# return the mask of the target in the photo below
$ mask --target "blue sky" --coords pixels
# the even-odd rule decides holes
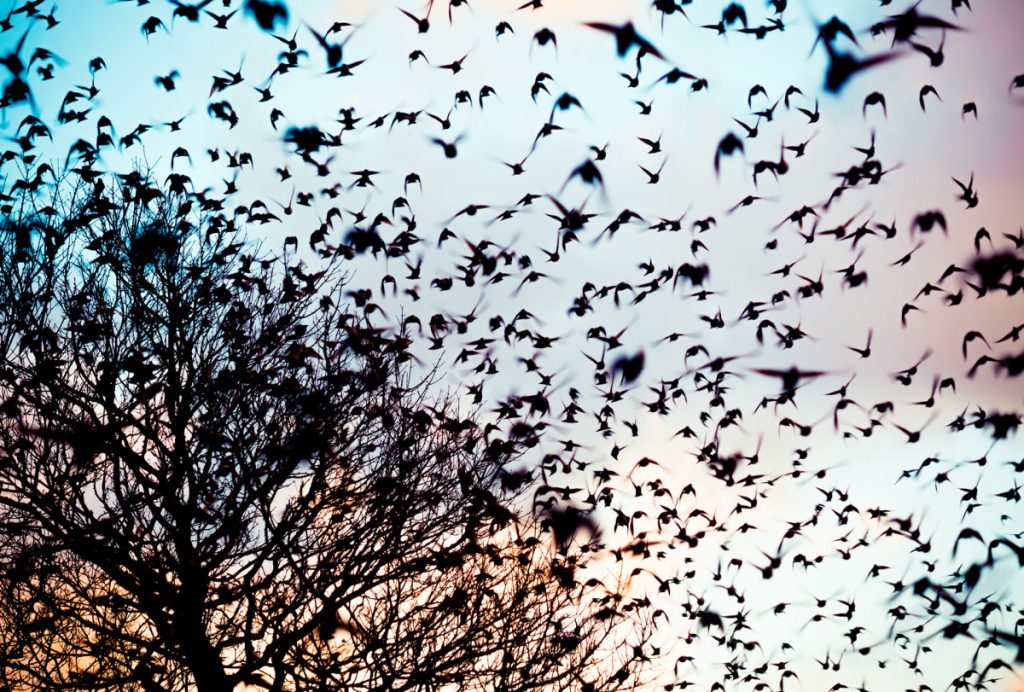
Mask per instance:
[[[722,450],[751,452],[759,445],[763,472],[768,478],[790,471],[799,450],[809,449],[808,468],[832,467],[827,484],[845,490],[859,507],[884,506],[921,520],[933,532],[937,574],[960,563],[948,557],[959,528],[968,523],[992,534],[1024,531],[1019,505],[991,500],[1014,481],[1005,463],[1022,457],[1019,436],[993,446],[987,429],[954,434],[943,428],[964,408],[997,411],[1021,410],[1020,383],[985,370],[971,380],[961,350],[963,334],[979,329],[991,343],[1024,318],[1020,296],[975,300],[957,276],[942,285],[950,293],[960,290],[965,302],[955,309],[943,305],[943,293],[914,299],[926,282],[934,282],[949,263],[968,264],[977,229],[988,228],[999,249],[1022,224],[1024,106],[1006,85],[1024,68],[1024,3],[973,0],[974,11],[952,16],[947,3],[925,0],[920,9],[964,25],[946,34],[946,64],[935,70],[915,51],[859,77],[838,95],[823,92],[824,51],[811,52],[817,21],[837,13],[856,30],[867,54],[889,49],[888,40],[865,31],[909,3],[791,1],[784,31],[760,40],[729,30],[724,37],[699,26],[717,22],[727,2],[699,0],[661,25],[647,2],[550,0],[538,11],[516,11],[517,2],[476,1],[455,9],[450,24],[438,0],[425,36],[391,2],[289,1],[292,16],[280,33],[309,53],[291,74],[274,79],[270,103],[258,102],[283,45],[239,13],[219,32],[205,14],[198,25],[176,17],[167,2],[64,1],[56,6],[61,24],[31,29],[23,56],[42,45],[60,56],[54,79],[30,78],[40,118],[53,124],[66,91],[90,84],[88,60],[103,56],[107,67],[94,76],[98,94],[84,123],[54,127],[53,142],[39,142],[41,156],[62,163],[71,141],[94,138],[98,114],[112,119],[118,139],[143,123],[143,145],[103,151],[102,163],[115,171],[139,161],[165,176],[175,147],[188,149],[192,162],[177,159],[197,187],[220,191],[234,173],[240,190],[232,204],[262,200],[284,221],[249,229],[273,248],[290,234],[304,238],[333,207],[391,213],[392,201],[404,195],[415,212],[425,257],[423,280],[405,281],[403,260],[356,261],[352,285],[373,287],[392,324],[402,315],[467,314],[477,304],[483,317],[445,352],[420,351],[428,365],[438,356],[455,390],[481,378],[455,359],[464,342],[491,335],[485,318],[528,309],[555,348],[536,355],[528,343],[493,345],[490,355],[503,366],[485,383],[486,401],[543,390],[555,404],[581,389],[589,409],[601,406],[590,364],[579,354],[601,355],[588,328],[625,329],[622,352],[646,351],[647,368],[618,411],[644,433],[634,438],[620,420],[609,438],[596,433],[593,421],[554,429],[559,436],[580,435],[592,464],[627,470],[644,455],[660,460],[668,481],[698,486],[707,511],[729,514],[738,490],[720,487],[693,457],[698,443],[672,433],[690,424],[707,439],[699,414],[712,409],[707,397],[687,384],[688,398],[668,416],[650,415],[648,388],[685,370],[686,347],[701,343],[713,355],[743,355],[729,381],[729,404],[744,411],[742,425],[722,433]],[[890,643],[868,658],[847,653],[842,672],[822,671],[813,659],[840,654],[850,623],[834,617],[806,626],[815,611],[811,597],[857,598],[858,621],[872,642],[889,630],[887,585],[864,577],[873,563],[891,565],[890,579],[923,574],[923,558],[898,539],[879,539],[883,526],[862,516],[811,528],[797,551],[828,556],[819,569],[763,581],[756,570],[739,571],[766,651],[795,662],[803,689],[826,689],[839,680],[887,690],[927,684],[938,690],[969,664],[977,643],[931,639],[918,676],[897,658],[913,658]],[[701,567],[690,588],[724,598],[724,612],[742,607],[725,598],[710,576],[722,555],[739,555],[757,565],[760,551],[773,551],[786,522],[807,516],[824,496],[818,482],[781,482],[749,514],[759,531],[736,532],[737,516],[719,541],[671,559],[684,566],[686,558]],[[663,290],[636,305],[602,300],[586,318],[566,314],[584,284],[645,280],[637,266],[651,260],[659,269],[684,262],[707,262],[711,273],[707,301]],[[547,277],[516,290],[527,270],[500,284],[433,291],[430,280],[454,274],[468,244],[486,240],[528,256]],[[749,301],[796,289],[821,271],[827,290],[820,297],[788,301],[767,315],[774,323],[800,325],[810,336],[788,349],[756,343],[753,323],[737,320]],[[339,109],[353,107],[363,122],[342,136],[329,176],[321,179],[281,139],[288,126],[338,130]],[[853,219],[896,224],[899,234],[891,242],[868,236],[859,246],[818,236],[810,245],[782,221],[803,203],[821,213],[819,232]],[[599,214],[557,263],[544,261],[560,235],[543,198],[508,221],[489,222],[529,191]],[[618,59],[612,38],[582,24],[631,20],[669,59],[644,61],[640,87],[630,90],[618,73],[635,69],[631,59]],[[756,121],[746,100],[755,83],[770,97],[755,96],[754,111],[798,85],[790,111],[781,106],[746,144],[746,157],[726,159],[716,179],[711,164],[718,140]],[[864,160],[852,147],[866,147],[874,132],[879,159],[892,170],[878,186],[850,191],[826,210],[821,204],[837,184],[834,174]],[[801,389],[798,407],[756,410],[759,399],[779,393],[777,381],[757,375],[752,369],[796,366],[828,373]],[[831,391],[855,375],[849,395],[866,406],[890,399],[897,406],[869,439],[856,434],[868,413],[852,409],[833,427]],[[353,24],[331,40],[345,40],[345,61],[366,60],[345,78],[330,76],[309,26],[321,31],[337,20]],[[567,91],[584,107],[555,114],[562,130],[540,142],[521,177],[501,165],[523,157],[551,113],[553,98]],[[764,175],[755,191],[750,166],[759,159],[776,158],[782,145],[810,142],[778,182]],[[1020,599],[1021,571],[1002,561],[975,593]],[[571,171],[607,143],[603,195],[575,181],[564,184]],[[911,220],[919,211],[941,208],[949,221],[949,233],[912,233]],[[281,212],[294,192],[341,184],[337,199],[320,196],[312,208]],[[708,90],[692,93],[688,84],[653,84],[672,64],[707,79]],[[422,300],[380,295],[380,276],[418,284]],[[966,180],[973,172],[982,203],[965,210],[951,176]],[[237,128],[208,117],[207,104],[226,98],[241,117]],[[956,377],[956,393],[944,392],[933,408],[911,404],[928,398],[934,378]],[[244,82],[210,98],[211,76],[241,68]],[[598,234],[624,207],[645,218],[608,237]],[[838,272],[853,261],[870,275],[867,287],[845,288]],[[690,675],[694,680],[716,680],[721,652],[709,652]],[[964,519],[961,489],[977,484],[987,501]],[[497,92],[481,106],[454,105],[454,94],[466,88],[475,100],[483,84]],[[837,557],[838,536],[869,537],[850,561]],[[908,388],[892,376],[930,351],[921,373]],[[519,360],[537,357],[554,382],[544,389]],[[256,164],[236,171],[224,168],[228,152],[250,152]],[[353,170],[379,170],[375,188],[351,188]],[[941,461],[919,476],[896,482],[903,470],[935,455]],[[394,112],[423,110],[417,127],[389,126]],[[4,113],[3,129],[9,133],[31,111],[26,104]],[[679,233],[647,229],[658,219],[686,215]],[[777,423],[785,417],[816,425],[804,439]],[[919,445],[908,445],[895,423],[911,429],[928,424]],[[557,34],[557,47],[532,44],[530,37],[543,27]],[[150,15],[170,28],[145,38],[138,28]],[[772,15],[760,2],[745,3],[751,25]],[[874,355],[862,361],[846,347],[862,345],[870,329]],[[528,94],[538,72],[548,72],[550,94]],[[8,53],[24,32],[24,21],[0,37]],[[887,115],[862,103],[875,90],[887,98]],[[922,84],[934,84],[942,100],[916,103]],[[750,192],[766,198],[733,214],[726,211]],[[431,140],[458,141],[459,156],[452,161]],[[477,217],[450,218],[469,203],[489,205]],[[164,92],[152,79],[178,71],[174,92]],[[665,162],[658,185],[649,185],[639,166],[654,169]],[[651,155],[637,138],[662,139],[663,154]],[[725,328],[710,330],[701,318],[722,311]],[[821,120],[812,126],[795,106],[821,109]],[[900,306],[913,300],[921,309],[900,325]],[[703,234],[690,224],[713,215],[718,225]],[[434,243],[444,226],[458,235],[439,250]],[[458,75],[435,67],[467,55]],[[494,27],[507,18],[516,32],[496,39]],[[451,110],[452,129],[443,131],[426,113],[444,118]],[[963,103],[978,104],[978,120],[961,117]],[[794,603],[784,618],[770,612],[777,601]],[[424,182],[405,191],[402,181],[411,170]],[[906,267],[891,264],[925,241]],[[780,277],[769,272],[795,261],[793,275]],[[634,101],[653,102],[650,116],[641,116]],[[952,482],[936,487],[935,473],[948,470]],[[269,120],[274,107],[284,111],[276,132]],[[384,115],[389,124],[379,130],[363,126]],[[935,47],[938,32],[921,33],[921,41]],[[672,344],[661,339],[674,331],[689,335]],[[282,182],[274,169],[287,165],[292,177]],[[223,154],[217,165],[204,152],[215,147]],[[989,453],[992,464],[963,464]],[[184,117],[179,133],[162,124]],[[409,64],[414,47],[429,59]],[[421,16],[425,5],[400,3]]]

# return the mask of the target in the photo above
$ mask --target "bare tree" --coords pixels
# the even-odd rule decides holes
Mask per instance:
[[[592,544],[573,534],[588,518],[553,507],[541,518],[531,512],[529,475],[510,471],[525,449],[522,441],[480,424],[435,390],[432,377],[413,377],[405,334],[375,328],[367,313],[345,303],[342,253],[327,253],[315,270],[303,264],[292,241],[275,258],[248,241],[218,198],[186,192],[182,180],[159,186],[139,172],[114,178],[80,171],[51,185],[30,185],[5,203],[0,221],[0,634],[0,685],[7,689],[229,690],[243,684],[271,690],[530,689],[614,689],[635,686],[648,658],[649,601],[582,578]]]

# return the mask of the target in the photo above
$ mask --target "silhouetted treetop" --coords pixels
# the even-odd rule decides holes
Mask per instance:
[[[17,195],[4,210],[0,243],[0,489],[0,655],[4,687],[15,688],[228,690],[243,682],[265,689],[612,688],[625,685],[643,658],[621,638],[644,638],[645,604],[622,602],[597,612],[574,577],[587,563],[579,543],[554,545],[528,506],[529,483],[510,485],[508,469],[524,449],[438,392],[432,376],[412,373],[406,335],[380,328],[344,298],[345,274],[339,258],[308,268],[291,242],[273,255],[254,245],[214,201],[155,183],[139,172],[118,177],[62,178],[53,188]]]

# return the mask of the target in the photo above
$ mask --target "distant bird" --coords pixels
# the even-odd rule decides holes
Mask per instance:
[[[744,153],[744,147],[743,142],[734,133],[728,133],[718,144],[714,158],[714,170],[717,177],[720,172],[720,161],[722,156],[732,156],[735,152]]]
[[[942,100],[936,89],[933,85],[925,85],[920,89],[919,96],[919,104],[922,111],[926,111],[925,101],[925,97],[930,94],[934,95],[941,103]]]

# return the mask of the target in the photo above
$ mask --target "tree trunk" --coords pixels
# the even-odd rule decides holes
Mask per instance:
[[[228,676],[224,670],[223,663],[217,651],[210,643],[204,628],[200,619],[191,630],[195,632],[195,636],[189,637],[187,633],[190,630],[183,630],[185,636],[180,643],[181,650],[193,675],[196,692],[231,692],[231,687]]]
[[[218,651],[211,643],[204,621],[204,615],[206,611],[207,581],[200,571],[192,567],[192,560],[188,560],[189,566],[182,575],[182,587],[178,594],[179,601],[176,605],[175,632],[179,649],[193,675],[197,692],[231,692],[231,687]]]
[[[197,692],[231,692],[232,688],[220,658],[216,651],[205,640],[197,647],[197,651],[190,652],[189,657]]]

